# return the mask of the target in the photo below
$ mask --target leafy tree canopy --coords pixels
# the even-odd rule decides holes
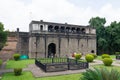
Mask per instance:
[[[105,53],[114,54],[116,52],[120,52],[120,22],[115,22],[117,21],[111,22],[112,23],[108,26],[105,26],[106,20],[105,18],[95,17],[93,19],[92,17],[89,21],[90,26],[91,26],[96,29],[97,41],[97,53],[100,54]]]
[[[2,49],[7,39],[7,31],[4,31],[4,26],[0,21],[0,51]]]

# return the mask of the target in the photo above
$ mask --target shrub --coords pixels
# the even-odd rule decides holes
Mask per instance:
[[[107,70],[109,69],[103,68],[92,68],[94,69],[90,69],[86,70],[87,71],[82,73],[83,76],[79,79],[82,80],[120,80],[120,75],[119,71],[118,71],[115,69]]]
[[[111,58],[105,58],[104,57],[103,62],[105,66],[111,66],[111,65],[113,61]]]
[[[2,64],[2,60],[0,58],[0,67]]]
[[[102,54],[102,59],[106,58],[110,58],[111,57],[107,54]]]
[[[88,53],[94,57],[94,59],[97,58],[97,55],[93,53]]]
[[[17,53],[13,55],[14,59],[15,61],[16,59],[16,61],[20,59],[20,54]]]
[[[83,56],[81,54],[77,53],[75,55],[75,59],[77,59],[77,60],[81,58]]]
[[[92,55],[88,54],[85,56],[86,61],[89,62],[93,62],[94,58]]]
[[[98,57],[97,56],[96,54],[92,54],[94,57],[94,59]]]
[[[21,75],[22,71],[22,68],[14,68],[14,74],[17,76]]]

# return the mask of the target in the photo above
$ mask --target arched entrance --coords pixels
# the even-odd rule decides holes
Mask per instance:
[[[56,45],[54,43],[50,43],[48,46],[48,57],[55,57],[56,51]]]

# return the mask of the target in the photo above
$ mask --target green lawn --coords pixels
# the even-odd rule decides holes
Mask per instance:
[[[111,55],[109,56],[113,59],[115,59],[116,56],[115,55]],[[101,56],[97,56],[97,58],[95,59],[102,60],[102,57]]]
[[[37,78],[34,77],[31,72],[22,72],[22,75],[20,76],[14,76],[14,73],[6,73],[2,76],[2,80],[80,80],[81,75],[82,77],[81,73],[77,74],[64,75],[58,76],[47,77]],[[7,61],[6,69],[7,68],[17,68],[15,67],[19,68],[22,68],[27,67],[28,64],[34,64],[34,59],[29,59],[27,60],[23,60],[17,61],[11,60]],[[103,65],[104,64],[99,64],[101,65],[96,65],[92,67],[108,68],[109,69],[114,68],[120,71],[120,68],[116,66],[112,66],[108,67]],[[113,55],[110,57],[113,59],[115,59],[115,56]],[[98,56],[97,59],[101,60],[101,56]]]
[[[73,74],[67,75],[57,76],[47,77],[37,78],[33,77],[32,73],[30,72],[23,72],[21,76],[14,76],[14,74],[12,73],[6,73],[2,76],[2,80],[80,80],[80,76],[83,76],[79,73],[80,74]]]
[[[120,67],[118,66],[110,65],[112,66],[104,66],[104,64],[101,64],[97,65],[92,66],[98,68],[103,68],[112,69],[116,69],[120,71]]]
[[[23,68],[27,67],[28,64],[34,64],[34,59],[29,59],[27,60],[18,60],[20,61],[11,60],[7,61],[6,66],[7,69],[14,68]],[[115,55],[111,55],[109,56],[113,59],[115,59]],[[102,60],[101,56],[99,56],[95,59]],[[68,59],[63,59],[63,62],[66,62],[67,60]],[[49,62],[51,62],[51,60],[46,60]],[[44,62],[44,60],[41,61]],[[56,61],[56,60],[55,59],[55,61]]]
[[[31,72],[22,72],[22,75],[18,76],[14,76],[14,73],[6,73],[2,76],[2,80],[80,80],[80,77],[83,75],[81,73],[75,74],[64,75],[58,76],[45,77],[37,78],[34,77]],[[96,65],[93,67],[101,68],[105,68],[110,69],[114,68],[120,71],[120,68],[117,66],[105,66],[102,64],[100,65]]]
[[[18,60],[20,61],[11,60],[7,61],[6,66],[7,69],[12,68],[23,68],[27,67],[28,64],[34,64],[34,61],[36,60],[32,59],[28,59],[26,60]]]

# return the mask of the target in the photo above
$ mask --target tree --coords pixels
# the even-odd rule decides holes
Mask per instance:
[[[109,53],[113,53],[112,54],[116,52],[120,52],[120,22],[117,23],[115,20],[113,23],[112,21],[110,25],[106,27],[106,35],[107,35],[106,39],[108,42],[108,47]]]
[[[7,31],[4,31],[4,26],[0,21],[0,51],[2,49],[5,44],[5,43],[7,40]]]
[[[106,22],[106,19],[105,18],[95,17],[96,18],[91,18],[89,21],[90,26],[96,29],[97,41],[97,53],[100,54],[102,53],[100,52],[104,52],[104,49],[107,48],[103,45],[107,45],[107,42],[105,38],[103,37],[107,37],[105,35],[105,27],[104,26]]]
[[[95,17],[96,18],[91,18],[89,21],[89,23],[92,27],[98,29],[96,28],[103,27],[104,27],[105,22],[106,24],[106,19],[105,18]]]
[[[115,22],[117,21],[111,22],[111,24],[110,25],[105,27],[104,25],[106,22],[105,18],[95,17],[96,18],[91,18],[89,22],[90,26],[96,29],[97,41],[97,53],[100,54],[105,53],[114,54],[116,52],[120,52],[120,22]]]

